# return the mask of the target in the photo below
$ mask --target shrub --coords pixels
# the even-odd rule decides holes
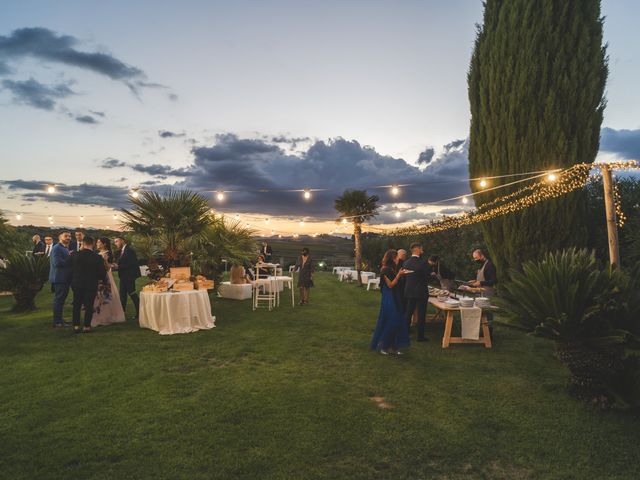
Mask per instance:
[[[495,301],[505,309],[509,324],[538,336],[555,341],[557,358],[568,367],[571,373],[570,389],[573,394],[583,399],[609,405],[618,397],[628,402],[633,401],[624,393],[629,391],[621,380],[635,364],[634,355],[639,345],[638,334],[640,319],[640,267],[628,274],[618,269],[600,266],[591,252],[572,249],[546,255],[538,262],[529,261],[522,265],[522,271],[511,270],[510,280],[502,284],[501,297]]]
[[[12,292],[15,300],[14,311],[27,311],[36,309],[35,298],[47,281],[49,272],[49,259],[42,257],[35,257],[20,255],[12,255],[9,259],[5,268],[0,268],[0,289]]]

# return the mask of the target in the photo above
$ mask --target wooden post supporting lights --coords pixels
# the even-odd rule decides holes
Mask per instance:
[[[610,261],[611,265],[620,265],[620,260],[618,242],[618,238],[616,212],[614,197],[614,190],[611,169],[607,166],[602,166],[601,171],[603,180],[605,207],[609,249]]]

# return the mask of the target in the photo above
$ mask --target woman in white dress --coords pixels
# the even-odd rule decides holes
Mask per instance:
[[[113,255],[110,246],[110,241],[107,237],[102,237],[97,240],[96,246],[98,253],[104,260],[107,273],[105,281],[100,284],[94,304],[94,312],[92,318],[91,327],[123,322],[125,321],[125,316],[121,304],[118,289],[115,283],[111,269],[111,265],[113,262]]]

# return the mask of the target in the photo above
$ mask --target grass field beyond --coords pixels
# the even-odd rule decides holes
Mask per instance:
[[[472,345],[440,349],[442,325],[430,326],[430,343],[412,345],[405,358],[391,358],[369,351],[368,345],[379,307],[379,294],[340,283],[329,274],[318,274],[310,306],[252,312],[249,302],[212,299],[217,328],[191,334],[161,336],[134,323],[101,328],[89,335],[74,335],[68,330],[50,328],[51,297],[46,286],[37,300],[40,310],[24,315],[9,314],[11,298],[0,298],[0,477],[6,479],[458,479],[479,478],[640,479],[639,455],[640,419],[623,412],[600,412],[573,400],[565,393],[566,372],[553,357],[551,343],[496,326],[494,350]]]

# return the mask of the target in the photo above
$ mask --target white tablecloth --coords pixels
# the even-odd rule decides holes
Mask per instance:
[[[139,323],[142,328],[148,328],[156,331],[163,335],[167,335],[179,333],[188,333],[203,329],[212,329],[215,325],[215,318],[211,314],[211,306],[207,290],[191,290],[193,291],[158,293],[140,292],[140,312]]]

